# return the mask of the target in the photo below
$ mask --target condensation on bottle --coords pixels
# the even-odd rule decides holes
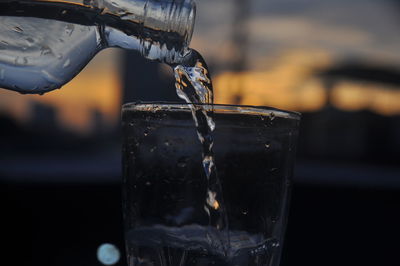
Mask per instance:
[[[191,0],[97,0],[43,1],[31,0],[20,1],[1,0],[0,5],[0,87],[24,93],[42,93],[59,88],[76,76],[100,50],[110,47],[117,47],[125,49],[137,50],[146,58],[172,64],[178,64],[190,52],[189,45],[193,31],[195,16],[195,3]]]

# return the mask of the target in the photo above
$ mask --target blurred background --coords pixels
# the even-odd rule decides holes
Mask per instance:
[[[400,32],[400,1],[394,0],[246,0],[198,0],[197,20],[191,46],[202,53],[210,67],[215,89],[215,103],[263,105],[301,112],[302,116],[291,208],[282,265],[291,265],[399,265],[400,185]],[[123,251],[123,243],[120,183],[121,174],[120,155],[120,104],[132,101],[166,100],[177,101],[172,73],[168,66],[144,60],[137,53],[110,49],[100,53],[76,78],[60,90],[43,95],[22,95],[4,90],[0,90],[0,178],[1,236],[8,249],[2,251],[2,260],[9,259],[8,265],[101,265],[96,259],[96,249],[103,243],[113,243]]]

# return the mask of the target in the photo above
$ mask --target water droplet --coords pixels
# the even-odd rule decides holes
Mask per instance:
[[[188,158],[186,157],[182,157],[180,158],[179,159],[177,165],[178,167],[183,168],[187,166],[187,164]]]
[[[28,64],[28,59],[25,57],[18,57],[20,56],[16,57],[15,62],[14,60],[15,65],[24,65]]]
[[[243,215],[247,215],[248,214],[248,210],[243,210],[242,213]]]
[[[270,112],[269,115],[269,117],[271,121],[275,119],[275,113],[274,112]]]
[[[63,68],[68,68],[66,67],[70,66],[70,59],[67,59],[63,65]]]
[[[265,145],[265,146],[268,150],[270,147],[270,142],[267,142]]]
[[[53,53],[50,47],[46,46],[42,46],[41,51],[41,55],[46,55],[53,54]]]
[[[169,141],[165,141],[164,143],[166,146],[170,146],[170,145]]]
[[[65,27],[65,33],[69,35],[70,36],[71,36],[74,30],[75,26],[71,24],[67,24]]]
[[[63,15],[65,15],[67,12],[67,10],[63,10],[61,13]]]
[[[23,32],[23,29],[17,26],[16,26],[12,29],[16,32],[21,33]]]
[[[145,137],[148,136],[149,133],[146,129],[143,133]]]
[[[186,163],[184,162],[180,162],[176,165],[181,168],[182,168],[186,167]]]
[[[26,39],[26,40],[29,46],[33,45],[35,41],[33,40],[35,39],[29,37],[27,38]]]
[[[272,247],[279,247],[279,243],[278,242],[274,242],[273,244],[272,242]]]

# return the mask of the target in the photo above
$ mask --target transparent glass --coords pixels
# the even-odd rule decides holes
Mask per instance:
[[[298,114],[265,107],[221,105],[213,105],[216,127],[213,133],[215,160],[218,175],[221,185],[228,227],[224,228],[211,225],[209,214],[204,207],[207,187],[207,182],[202,165],[202,151],[188,104],[144,103],[130,103],[123,106],[122,115],[123,137],[123,176],[125,233],[129,265],[196,266],[210,265],[227,266],[263,265],[274,266],[279,265],[280,255],[284,230],[286,223],[288,202],[299,122],[300,118]]]

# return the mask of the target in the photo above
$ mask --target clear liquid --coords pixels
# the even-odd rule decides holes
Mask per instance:
[[[242,231],[231,231],[229,240],[225,238],[225,242],[230,242],[230,248],[228,254],[224,245],[222,245],[216,228],[196,225],[191,225],[180,227],[169,227],[158,225],[158,226],[138,228],[129,232],[127,236],[128,245],[138,246],[135,252],[135,256],[129,256],[129,266],[135,265],[184,266],[194,265],[198,266],[215,265],[221,266],[242,265],[267,265],[271,254],[278,245],[276,239],[265,239],[262,234],[252,234]],[[156,256],[152,255],[156,252]]]
[[[115,47],[136,50],[149,59],[156,60],[172,64],[181,62],[189,52],[186,47],[191,36],[189,32],[178,32],[171,30],[162,30],[155,21],[151,27],[143,24],[133,13],[133,6],[118,7],[118,2],[122,5],[127,3],[123,1],[108,2],[104,1],[101,9],[91,8],[72,3],[60,2],[34,1],[30,2],[0,2],[0,87],[24,93],[43,93],[59,88],[76,76],[99,51],[108,47]]]
[[[188,103],[191,110],[194,123],[196,127],[198,138],[202,146],[202,163],[206,178],[207,188],[204,203],[204,209],[210,217],[210,226],[214,226],[218,230],[222,232],[218,235],[221,235],[220,240],[225,253],[228,253],[230,248],[229,237],[229,226],[224,203],[221,183],[218,177],[213,148],[214,141],[212,133],[215,128],[212,106],[213,102],[213,89],[211,79],[207,65],[201,55],[196,50],[191,50],[191,55],[188,61],[174,67],[177,95]]]

